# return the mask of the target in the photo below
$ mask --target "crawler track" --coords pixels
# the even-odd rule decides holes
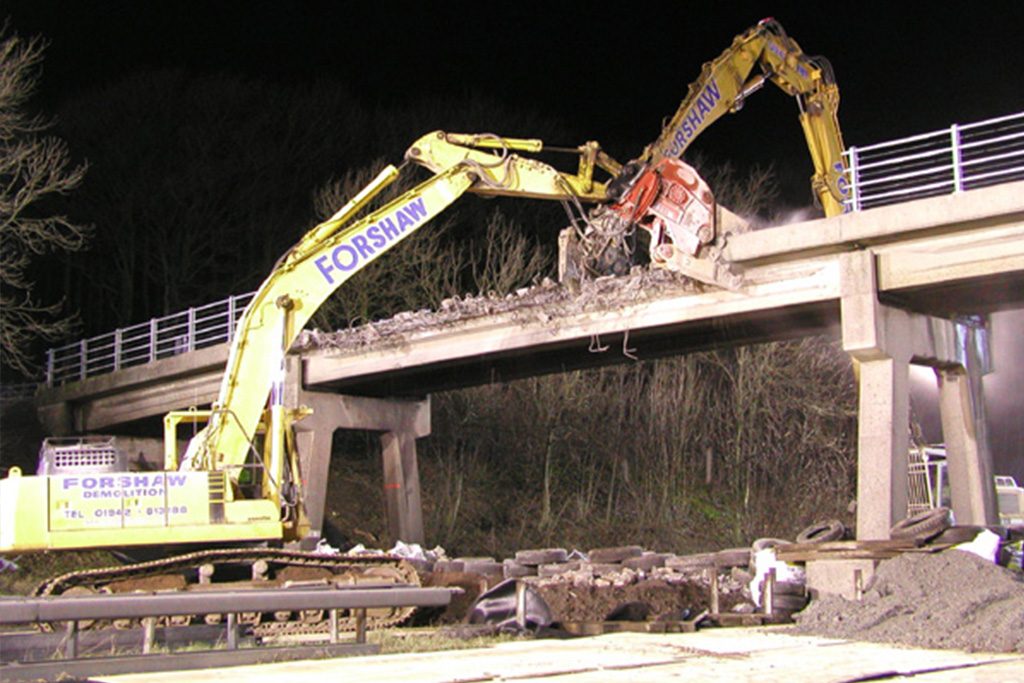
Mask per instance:
[[[328,555],[299,551],[258,548],[243,549],[206,550],[147,562],[71,572],[51,578],[39,585],[33,593],[37,596],[54,596],[66,593],[120,593],[138,591],[154,591],[264,588],[299,584],[346,585],[391,583],[420,586],[416,571],[400,558],[389,556]],[[326,633],[330,625],[324,614],[315,612],[262,614],[242,612],[243,618],[259,636]],[[384,608],[367,610],[367,628],[382,628],[400,624],[413,613],[414,608]],[[171,622],[178,625],[205,621],[215,624],[222,616],[197,614]],[[344,613],[339,621],[339,630],[353,630],[357,627],[354,615]],[[132,627],[131,623],[96,622],[89,628]],[[44,625],[44,630],[51,630],[53,625]]]

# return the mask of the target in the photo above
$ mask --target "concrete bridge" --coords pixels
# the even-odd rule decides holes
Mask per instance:
[[[374,344],[293,352],[289,365],[288,402],[315,408],[315,415],[297,426],[304,478],[325,482],[333,430],[342,428],[382,431],[387,499],[393,535],[408,540],[422,540],[415,439],[430,432],[429,393],[627,360],[623,348],[641,360],[713,347],[828,333],[841,337],[844,349],[859,363],[860,405],[858,448],[858,539],[886,538],[891,524],[906,514],[909,364],[931,365],[939,376],[944,436],[947,444],[954,511],[960,523],[993,523],[996,519],[991,463],[979,398],[987,360],[985,328],[958,316],[1022,307],[1024,295],[1024,181],[737,235],[730,239],[725,257],[744,271],[745,286],[738,291],[663,292],[639,290],[633,300],[602,303],[600,297],[571,312],[555,316],[529,306],[418,329]],[[130,430],[170,410],[207,404],[215,399],[228,345],[219,345],[41,391],[37,396],[39,415],[52,434]],[[308,503],[313,521],[322,519],[324,492]],[[591,353],[594,338],[610,348],[604,353]]]

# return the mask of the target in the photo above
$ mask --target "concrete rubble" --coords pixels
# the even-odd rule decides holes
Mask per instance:
[[[636,267],[630,275],[618,277],[608,276],[580,282],[570,286],[557,283],[548,278],[533,286],[520,289],[503,297],[493,293],[444,299],[437,310],[424,309],[414,312],[403,312],[392,317],[349,329],[332,332],[304,330],[292,347],[292,351],[328,350],[348,351],[369,347],[382,348],[403,343],[408,335],[472,320],[504,315],[516,320],[549,322],[555,328],[560,317],[590,310],[606,309],[610,302],[624,305],[661,297],[702,291],[705,286],[672,272]]]

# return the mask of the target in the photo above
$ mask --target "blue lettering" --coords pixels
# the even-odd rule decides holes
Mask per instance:
[[[149,481],[147,475],[136,475],[134,479],[134,486],[137,487],[144,488],[149,485]]]
[[[407,227],[411,227],[415,222],[400,209],[396,214],[398,218],[398,226],[400,231],[404,233]]]
[[[65,490],[79,485],[79,480],[75,477],[68,477],[64,479],[63,486]]]
[[[377,249],[381,249],[385,247],[387,243],[387,240],[382,233],[380,225],[374,225],[368,229],[366,235],[371,239],[373,247]]]
[[[170,474],[166,476],[168,486],[171,487],[184,486],[186,482],[186,475],[182,474]]]
[[[102,488],[110,488],[114,487],[114,477],[101,477],[99,481],[99,486]]]
[[[353,271],[376,256],[379,250],[387,249],[389,242],[399,239],[406,230],[429,217],[424,198],[420,197],[410,201],[404,206],[394,211],[391,215],[381,218],[377,224],[371,224],[359,234],[353,236],[347,243],[336,246],[328,256],[320,256],[314,260],[314,264],[328,284],[335,285],[335,278],[332,274],[332,270]]]
[[[82,479],[82,487],[86,489],[94,489],[97,485],[97,480],[91,477],[87,477]]]
[[[407,211],[414,220],[422,219],[426,217],[427,213],[425,207],[424,199],[421,197],[412,201],[403,208]]]
[[[707,97],[706,94],[702,94],[698,102],[698,112],[700,113],[702,121],[710,111],[707,101]]]
[[[364,235],[356,235],[352,237],[351,242],[358,251],[360,256],[365,259],[372,259],[375,253],[368,243]]]
[[[705,119],[713,110],[714,106],[721,98],[721,93],[716,81],[711,79],[696,99],[695,106],[679,124],[675,132],[672,145],[669,153],[673,156],[680,154],[686,142],[696,135]]]
[[[386,217],[379,222],[378,227],[382,230],[385,237],[390,240],[396,238],[400,235],[400,232],[394,224],[392,217]]]
[[[359,254],[350,246],[346,244],[342,244],[335,248],[332,253],[332,259],[336,267],[343,271],[348,271],[354,269],[359,260]],[[342,252],[346,252],[351,260],[347,263],[343,263],[341,258]]]
[[[334,269],[334,268],[327,263],[329,256],[322,256],[314,260],[316,266],[330,285],[334,283],[334,279],[330,276],[329,272]]]
[[[721,96],[716,82],[712,79],[705,88],[705,93],[708,95],[710,104],[713,104],[720,100]]]
[[[689,124],[694,130],[701,124],[702,118],[698,111],[691,111],[685,120],[685,124]]]

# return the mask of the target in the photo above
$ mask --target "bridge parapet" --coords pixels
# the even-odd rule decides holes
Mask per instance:
[[[848,169],[846,176],[851,192],[846,204],[850,210],[857,211],[905,201],[981,188],[1024,179],[1024,112],[967,124],[955,124],[947,129],[861,147],[851,146],[844,154]]]

